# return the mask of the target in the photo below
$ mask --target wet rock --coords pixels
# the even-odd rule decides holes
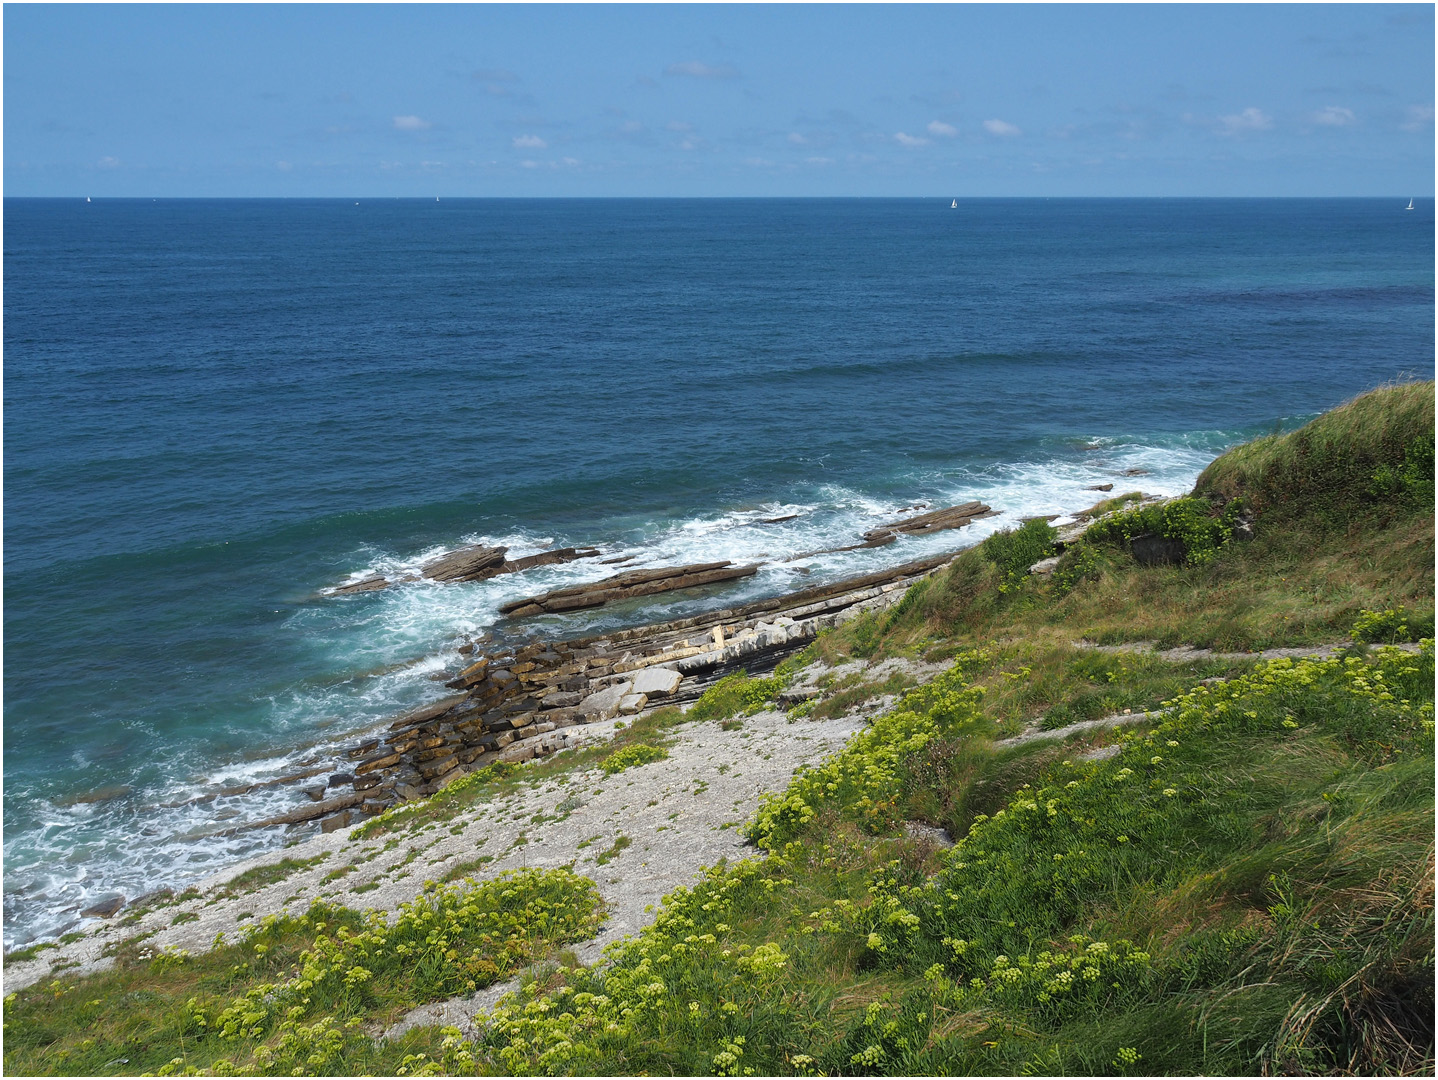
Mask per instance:
[[[390,584],[384,576],[375,575],[356,582],[334,587],[331,592],[338,595],[360,593],[384,589]]]
[[[481,580],[498,574],[505,561],[507,546],[491,547],[482,545],[474,545],[445,554],[421,569],[423,578],[450,583]]]
[[[889,523],[864,533],[862,538],[867,542],[874,542],[895,534],[924,535],[939,531],[964,527],[976,520],[996,514],[990,507],[977,500]]]
[[[537,607],[544,612],[559,613],[596,607],[615,601],[748,577],[757,572],[758,564],[736,567],[727,560],[717,562],[625,572],[593,583],[556,590],[537,596],[520,599],[501,606],[499,613],[512,616],[534,614],[530,609]]]
[[[1092,485],[1086,488],[1086,490],[1104,492],[1113,491],[1114,483],[1106,483],[1104,484]]]
[[[354,771],[357,778],[364,774],[381,768],[385,768],[398,763],[401,756],[399,752],[391,752],[381,754],[367,759],[357,764]]]
[[[349,810],[344,810],[321,821],[321,831],[326,834],[331,833],[347,826],[354,820],[355,815]]]
[[[405,713],[391,723],[390,730],[397,730],[421,724],[438,717],[469,700],[468,695],[461,694],[447,697]]]
[[[318,784],[303,789],[305,794],[315,802],[323,800],[328,786],[325,784]]]
[[[114,915],[124,906],[125,898],[120,894],[101,901],[79,912],[81,918],[110,918]]]
[[[352,783],[355,778],[351,773],[338,772],[329,776],[328,785],[331,788],[337,787]]]

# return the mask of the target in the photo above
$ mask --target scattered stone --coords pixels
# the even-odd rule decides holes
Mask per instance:
[[[1114,483],[1106,483],[1102,484],[1092,485],[1086,488],[1086,490],[1104,492],[1113,491]],[[1125,475],[1130,475],[1126,473]]]
[[[1045,575],[1052,574],[1060,561],[1060,557],[1056,556],[1041,560],[1029,567],[1029,573],[1033,575]]]
[[[321,820],[321,832],[327,834],[336,831],[349,825],[353,819],[354,815],[351,811],[345,810]]]
[[[324,798],[328,785],[324,784],[319,784],[304,788],[304,793],[314,801],[318,802]]]

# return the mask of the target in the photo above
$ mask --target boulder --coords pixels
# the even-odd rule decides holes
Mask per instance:
[[[326,834],[336,831],[349,825],[354,818],[354,814],[349,810],[345,810],[324,819],[321,823],[321,831]]]
[[[1106,483],[1104,484],[1100,484],[1088,486],[1085,490],[1105,492],[1113,491],[1114,483]]]
[[[1029,573],[1035,575],[1047,575],[1053,573],[1060,560],[1058,556],[1043,559],[1029,567]]]
[[[1145,534],[1134,538],[1130,542],[1130,548],[1136,560],[1142,565],[1148,566],[1180,564],[1185,560],[1187,553],[1186,545],[1180,540],[1174,540],[1152,534]]]
[[[632,684],[633,693],[645,695],[650,698],[662,697],[671,694],[677,690],[682,680],[680,673],[669,668],[647,667],[635,671]]]
[[[622,715],[632,715],[641,712],[647,703],[647,697],[642,694],[626,694],[620,701],[618,707],[618,713]]]
[[[628,681],[621,681],[605,688],[583,699],[577,707],[582,712],[598,714],[600,719],[609,719],[618,713],[620,705],[624,698],[633,692],[633,684]]]

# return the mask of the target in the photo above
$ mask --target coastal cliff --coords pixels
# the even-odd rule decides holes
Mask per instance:
[[[655,626],[492,653],[470,647],[443,697],[352,746],[353,768],[310,801],[333,830],[105,922],[85,937],[7,960],[6,1070],[27,1073],[236,1072],[999,1073],[1425,1072],[1433,1067],[1433,385],[1421,382],[1371,393],[1293,433],[1242,446],[1212,464],[1186,499],[1107,498],[1073,522],[1034,519],[967,549],[876,576]]]

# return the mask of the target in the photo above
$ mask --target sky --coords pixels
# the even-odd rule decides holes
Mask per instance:
[[[3,182],[5,196],[287,197],[810,196],[1433,196],[1435,10],[1432,4],[1202,5],[589,5],[39,5],[8,3],[3,8]]]

